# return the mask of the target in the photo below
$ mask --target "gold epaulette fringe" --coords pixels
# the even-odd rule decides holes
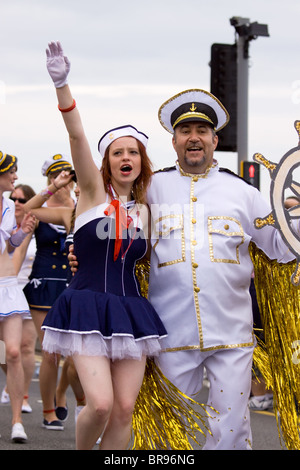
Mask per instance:
[[[208,406],[200,404],[179,391],[163,374],[153,359],[148,358],[146,368],[143,384],[136,403],[133,418],[133,450],[189,450],[193,449],[192,442],[196,443],[198,450],[201,445],[199,438],[204,433],[203,429],[210,433],[207,424],[207,419],[212,417],[209,412],[212,408]],[[200,412],[196,410],[200,408]]]
[[[291,277],[295,269],[296,262],[281,264],[275,260],[271,260],[252,243],[249,250],[253,262],[255,274],[254,278],[257,298],[262,320],[264,333],[264,344],[259,342],[254,352],[254,360],[268,386],[272,388],[274,401],[274,410],[277,422],[279,437],[288,450],[300,450],[298,418],[300,395],[300,348],[297,344],[300,339],[300,288],[294,286],[291,282]],[[299,355],[298,359],[297,348]]]

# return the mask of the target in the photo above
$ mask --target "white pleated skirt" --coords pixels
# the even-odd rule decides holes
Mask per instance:
[[[30,310],[25,296],[22,289],[18,284],[17,277],[13,276],[7,277],[0,277],[0,321],[4,320],[10,316],[15,314],[22,315],[22,319],[30,314]]]

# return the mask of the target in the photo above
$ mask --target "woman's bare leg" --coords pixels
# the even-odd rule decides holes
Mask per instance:
[[[32,378],[34,373],[35,367],[35,348],[37,335],[35,327],[33,322],[31,319],[23,320],[23,325],[22,340],[21,349],[22,361],[24,372],[24,394],[23,405],[28,404],[27,400],[29,399],[24,397],[29,395],[29,389]]]
[[[91,450],[104,429],[112,408],[113,400],[113,389],[111,380],[110,361],[106,357],[82,356],[74,355],[73,359],[86,399],[86,405],[78,415],[76,430],[76,448],[79,450]]]
[[[9,317],[2,321],[1,324],[2,336],[5,343],[6,349],[7,375],[7,388],[9,392],[12,414],[12,424],[18,423],[22,423],[21,411],[24,393],[24,372],[22,364],[21,355],[22,322],[23,322],[21,315],[16,315],[9,316]]]
[[[142,384],[145,370],[145,357],[140,360],[124,360],[116,361],[111,364],[112,377],[114,394],[114,399],[112,411],[100,444],[100,450],[121,450],[126,449],[130,439],[132,422],[132,416],[136,400]]]
[[[54,399],[56,390],[58,371],[60,356],[47,353],[46,351],[42,351],[42,361],[40,367],[39,380],[41,397],[43,404],[43,411],[44,417],[49,423],[57,420],[55,409]],[[47,312],[36,310],[31,310],[31,313],[37,332],[41,345],[43,341],[44,333],[41,328]]]

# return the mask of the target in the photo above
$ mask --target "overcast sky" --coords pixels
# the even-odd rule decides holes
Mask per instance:
[[[49,41],[60,40],[71,63],[69,82],[78,106],[93,153],[97,158],[97,144],[100,137],[109,128],[129,123],[139,128],[150,137],[148,151],[156,169],[174,164],[176,158],[171,143],[171,136],[159,124],[157,114],[159,106],[172,95],[189,88],[210,89],[210,48],[213,43],[234,44],[236,31],[230,24],[230,17],[239,16],[268,25],[270,37],[260,37],[250,42],[249,95],[249,160],[256,151],[262,153],[266,158],[276,162],[289,150],[297,145],[298,141],[293,125],[295,120],[300,118],[300,76],[299,35],[300,3],[296,0],[254,0],[248,1],[224,0],[153,0],[146,2],[139,0],[116,0],[112,2],[100,0],[9,0],[0,0],[1,35],[0,48],[0,151],[16,155],[19,160],[19,182],[30,184],[37,192],[45,186],[45,179],[41,174],[41,168],[45,159],[56,153],[70,154],[68,139],[57,105],[55,91],[45,66],[45,50]],[[221,165],[237,171],[237,154],[218,152],[216,155]],[[269,177],[267,170],[262,170],[262,189],[268,197]]]

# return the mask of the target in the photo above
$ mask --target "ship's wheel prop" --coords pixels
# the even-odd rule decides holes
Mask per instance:
[[[300,204],[288,209],[284,207],[285,192],[288,188],[298,198],[300,198],[300,184],[293,179],[293,174],[300,164],[300,121],[295,121],[294,125],[298,135],[298,146],[293,148],[284,155],[278,164],[270,162],[262,155],[258,153],[254,154],[253,160],[265,166],[269,171],[271,179],[270,193],[270,197],[272,212],[265,217],[255,219],[254,223],[256,228],[260,229],[267,225],[271,225],[279,230],[283,239],[290,250],[295,256],[297,262],[296,267],[291,279],[292,283],[296,286],[300,284],[300,235],[292,225],[292,221],[299,221],[300,217]]]

